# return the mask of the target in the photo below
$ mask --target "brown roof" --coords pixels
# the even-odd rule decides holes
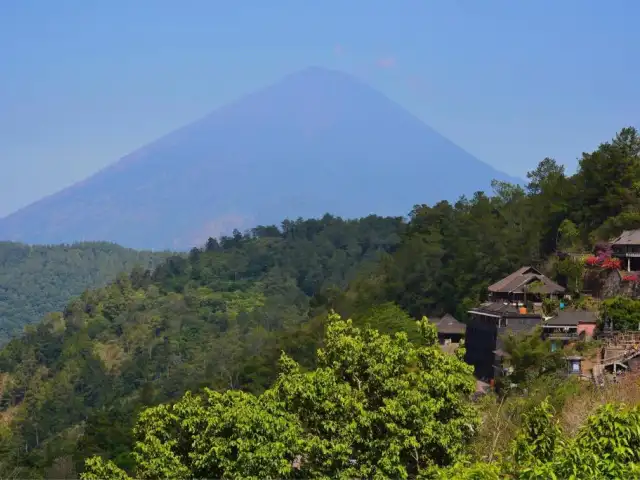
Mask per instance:
[[[466,324],[459,321],[449,314],[445,314],[442,318],[434,318],[429,320],[437,326],[438,333],[447,334],[464,334],[466,331]]]
[[[622,234],[611,242],[614,245],[640,245],[640,228],[635,230],[627,230],[622,232]]]
[[[492,285],[488,287],[489,291],[495,293],[523,293],[526,285],[538,281],[542,282],[543,286],[539,289],[539,293],[551,294],[552,293],[562,293],[566,290],[561,286],[551,280],[533,267],[529,266],[525,266]]]

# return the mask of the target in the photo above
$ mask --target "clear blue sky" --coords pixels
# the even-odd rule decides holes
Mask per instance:
[[[546,155],[555,157],[573,171],[579,154],[612,137],[622,126],[638,124],[640,113],[640,68],[638,64],[640,4],[637,0],[440,0],[362,1],[245,0],[240,2],[209,0],[4,0],[0,2],[0,216],[84,178],[136,148],[230,101],[311,64],[346,70],[360,76],[477,157],[510,174],[522,176]]]

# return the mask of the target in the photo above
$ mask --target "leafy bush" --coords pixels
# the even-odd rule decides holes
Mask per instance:
[[[601,318],[611,320],[613,329],[618,331],[637,330],[640,328],[640,300],[635,300],[630,298],[618,296],[604,300],[601,306]]]
[[[187,395],[173,406],[165,404],[144,411],[136,428],[136,477],[144,478],[405,478],[423,475],[460,460],[478,424],[477,412],[468,399],[475,389],[472,369],[461,360],[462,351],[454,355],[443,354],[438,346],[436,328],[425,319],[420,323],[424,346],[413,346],[403,332],[391,337],[369,329],[361,331],[333,314],[330,318],[324,349],[318,351],[318,369],[305,373],[297,363],[283,354],[280,374],[274,386],[258,397],[239,391],[215,392],[208,390],[205,396]],[[127,478],[114,464],[95,458],[88,460],[83,480],[95,480],[106,477]]]

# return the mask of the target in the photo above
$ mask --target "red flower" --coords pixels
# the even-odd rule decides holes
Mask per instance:
[[[598,258],[594,256],[590,256],[585,259],[585,262],[587,265],[594,266],[598,264]]]
[[[638,282],[639,280],[639,278],[637,274],[628,274],[630,275],[625,275],[622,277],[622,281],[631,282]]]
[[[621,262],[619,259],[615,258],[606,258],[602,263],[602,268],[610,270],[617,270],[621,268]]]

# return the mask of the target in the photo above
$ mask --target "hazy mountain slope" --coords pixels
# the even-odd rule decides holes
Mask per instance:
[[[25,325],[40,321],[45,313],[61,310],[72,297],[79,295],[86,289],[100,287],[115,279],[117,274],[123,271],[131,271],[135,265],[139,265],[144,268],[151,268],[157,265],[170,255],[169,253],[156,253],[136,251],[107,243],[87,243],[71,245],[35,246],[6,242],[0,242],[0,345],[16,333],[20,333]]]
[[[488,187],[492,178],[510,179],[461,149],[375,90],[346,74],[318,68],[310,68],[287,77],[280,82],[217,110],[208,116],[153,143],[84,181],[29,206],[0,221],[0,238],[31,243],[58,243],[82,240],[106,240],[137,248],[181,248],[204,242],[208,236],[275,222],[284,217],[315,217],[327,212],[348,217],[357,217],[374,212],[380,215],[405,215],[414,204],[455,198]]]

